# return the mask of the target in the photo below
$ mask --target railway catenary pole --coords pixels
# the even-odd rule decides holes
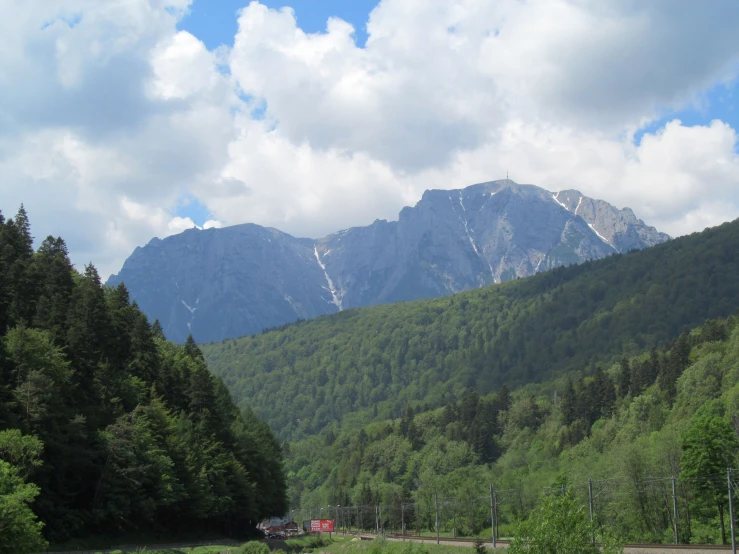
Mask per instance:
[[[415,505],[416,509],[417,534],[417,536],[420,536],[421,532],[421,528],[420,507],[420,496],[417,491],[417,496]]]
[[[589,511],[591,527],[592,539],[592,544],[595,545],[595,538],[594,515],[593,493],[592,482],[592,477],[588,481],[589,505]]]
[[[439,527],[440,527],[439,522],[438,499],[438,493],[439,492],[435,493],[435,504],[436,520],[435,518],[436,526],[436,530],[437,546],[440,542],[439,535],[440,530]]]
[[[679,544],[679,522],[678,517],[679,517],[677,504],[676,483],[676,479],[674,474],[671,479],[672,487],[673,512],[674,524],[674,536],[675,544]]]
[[[405,528],[404,509],[404,505],[402,499],[401,500],[401,529],[402,533],[403,541],[405,541],[405,534],[406,536]]]
[[[453,506],[453,538],[457,538],[456,527],[456,498],[452,501],[454,502]]]
[[[493,486],[494,485],[490,484],[490,507],[492,536],[493,548],[497,548],[496,547],[495,518],[495,506]]]
[[[732,547],[732,553],[736,554],[737,550],[736,543],[735,520],[733,498],[732,468],[727,468],[727,476],[728,488],[729,504],[730,524]]]

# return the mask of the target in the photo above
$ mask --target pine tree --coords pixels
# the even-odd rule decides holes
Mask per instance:
[[[76,370],[76,381],[80,397],[78,402],[87,407],[96,405],[100,397],[95,393],[97,374],[102,364],[111,358],[111,322],[103,288],[97,271],[92,264],[85,267],[85,272],[73,292],[68,319],[67,345],[70,357]]]
[[[28,216],[23,204],[22,203],[14,219],[15,225],[18,231],[19,237],[19,242],[17,246],[22,253],[20,257],[29,258],[33,255],[33,238],[31,234],[31,229]]]
[[[661,387],[666,391],[670,400],[673,401],[677,393],[676,386],[677,381],[689,364],[689,359],[691,348],[689,336],[683,332],[672,347],[670,352],[662,366],[662,372],[660,376]]]
[[[629,392],[632,397],[635,398],[641,394],[646,386],[646,381],[642,369],[643,365],[637,361],[635,359],[631,364],[631,368]]]
[[[33,239],[31,235],[29,219],[22,204],[15,219],[8,220],[4,227],[4,231],[0,240],[2,251],[0,255],[3,259],[0,264],[3,268],[8,287],[6,291],[8,311],[6,325],[12,326],[21,321],[32,322],[38,297],[38,287],[33,269]]]
[[[631,377],[632,371],[628,359],[624,356],[620,362],[620,367],[618,375],[618,393],[619,397],[625,397],[629,394],[631,386]]]
[[[594,375],[595,381],[595,389],[597,396],[597,402],[598,404],[597,411],[600,417],[606,418],[611,416],[616,399],[616,393],[613,382],[606,372],[600,367]]]
[[[560,403],[563,420],[563,425],[569,425],[577,419],[577,412],[578,400],[576,392],[571,379],[568,378]]]
[[[191,333],[186,340],[184,347],[185,354],[190,357],[194,361],[200,361],[204,362],[204,357],[193,337]]]
[[[495,405],[496,411],[505,411],[509,410],[511,404],[511,400],[509,390],[507,385],[503,384],[497,393],[495,399]]]
[[[155,338],[162,340],[166,340],[166,338],[161,324],[159,320],[155,319],[154,323],[152,325],[152,330],[154,334]]]
[[[33,320],[33,325],[48,330],[57,345],[61,346],[65,343],[66,333],[67,317],[71,295],[74,289],[73,268],[68,256],[66,244],[62,239],[49,236],[42,243],[35,257],[34,270],[37,276],[40,295]]]

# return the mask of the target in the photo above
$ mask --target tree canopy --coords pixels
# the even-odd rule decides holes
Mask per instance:
[[[199,347],[191,340],[183,347],[166,341],[159,326],[151,324],[131,299],[124,284],[106,290],[92,263],[78,273],[70,263],[63,239],[48,236],[34,252],[29,219],[22,207],[13,219],[0,218],[0,535],[4,546],[13,543],[12,552],[41,551],[45,540],[58,543],[96,533],[208,531],[248,533],[261,518],[285,513],[286,499],[281,450],[271,430],[248,409],[242,412],[235,406],[223,382],[209,372]]]

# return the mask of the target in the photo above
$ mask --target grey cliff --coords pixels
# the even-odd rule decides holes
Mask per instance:
[[[108,286],[124,282],[137,303],[151,319],[159,319],[168,338],[182,343],[190,333],[200,343],[261,332],[265,328],[361,306],[435,297],[527,276],[562,265],[567,265],[661,243],[670,238],[639,220],[630,208],[618,209],[601,200],[588,198],[573,189],[552,193],[534,185],[519,185],[507,179],[474,185],[460,190],[428,190],[416,206],[403,208],[397,221],[378,220],[368,226],[342,230],[317,240],[295,238],[280,231],[251,224],[204,230],[192,229],[163,240],[155,239],[132,253],[119,274],[110,277]]]

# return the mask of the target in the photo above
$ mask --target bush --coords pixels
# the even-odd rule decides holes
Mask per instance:
[[[387,546],[387,540],[382,536],[377,536],[372,542],[368,550],[369,554],[380,554],[384,551]]]
[[[268,546],[264,543],[259,541],[250,541],[240,547],[237,554],[270,554],[270,550]]]
[[[564,496],[555,495],[547,497],[532,513],[528,520],[520,525],[515,537],[511,542],[508,550],[508,554],[600,554],[614,554],[622,552],[622,548],[618,547],[614,541],[608,541],[600,548],[592,544],[592,528],[584,508],[569,493]]]

